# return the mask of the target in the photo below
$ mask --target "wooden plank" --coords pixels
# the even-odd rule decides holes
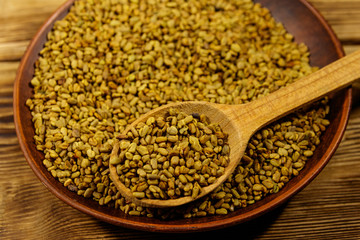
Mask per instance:
[[[329,23],[332,27],[338,36],[342,41],[353,42],[360,42],[360,2],[356,0],[308,0],[312,5],[320,11],[320,12]]]
[[[343,45],[343,46],[345,53],[345,54],[349,54],[355,51],[360,49],[360,45],[352,44],[345,44],[347,45]]]
[[[46,1],[38,0],[27,1],[15,0],[0,0],[0,24],[2,27],[0,34],[0,43],[9,42],[26,41],[30,40],[42,24],[65,0],[50,0]]]
[[[5,61],[20,60],[23,55],[29,43],[28,39],[23,41],[10,42],[6,42],[0,43],[0,61]]]
[[[4,61],[0,62],[0,85],[3,86],[7,86],[12,85],[14,81],[16,76],[16,72],[19,65],[19,62],[17,61],[14,62],[10,61]]]
[[[0,60],[9,60],[20,59],[27,46],[29,41],[34,35],[41,25],[57,7],[61,5],[66,0],[54,1],[56,0],[40,1],[1,0],[0,3],[0,25],[2,25],[2,30],[0,33]],[[331,25],[338,36],[344,43],[350,43],[360,41],[360,10],[360,3],[356,0],[341,0],[337,1],[317,0],[309,0],[324,16]]]

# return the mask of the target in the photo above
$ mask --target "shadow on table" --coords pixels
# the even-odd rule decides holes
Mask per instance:
[[[205,237],[218,240],[222,240],[230,235],[233,238],[244,240],[249,239],[253,239],[262,235],[281,214],[283,210],[286,206],[286,203],[270,212],[250,221],[237,225],[230,227],[212,231],[206,232],[200,232],[189,234],[185,234],[177,239],[203,239]]]
[[[202,232],[180,233],[164,233],[146,232],[118,227],[114,228],[114,226],[109,224],[104,223],[104,228],[113,233],[113,236],[119,236],[119,239],[154,239],[158,240],[167,239],[175,240],[180,239],[190,240],[195,239],[199,240],[206,239],[225,240],[228,236],[235,237],[242,240],[253,239],[262,236],[270,226],[281,214],[287,203],[286,203],[270,212],[263,215],[251,221],[230,227],[211,231]]]

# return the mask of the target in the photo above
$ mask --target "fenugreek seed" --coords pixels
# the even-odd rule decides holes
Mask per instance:
[[[273,174],[272,178],[274,182],[279,182],[281,175],[282,174],[278,171],[277,171]]]
[[[289,175],[289,169],[286,167],[282,167],[281,169],[281,173],[284,177],[285,176]]]
[[[228,210],[224,208],[218,208],[220,209],[216,209],[215,212],[216,214],[221,215],[226,215],[228,212]]]
[[[127,52],[131,50],[133,46],[134,45],[130,42],[127,42],[123,49],[126,53]]]
[[[137,148],[137,144],[134,142],[130,144],[128,148],[127,152],[132,153],[132,154],[135,153],[135,152]]]
[[[191,194],[192,198],[196,198],[199,194],[201,190],[201,189],[200,185],[196,183],[194,187],[192,189],[192,196]]]
[[[283,148],[285,145],[286,144],[280,141],[276,141],[275,143],[274,141],[274,145],[280,148]]]
[[[211,184],[215,182],[217,178],[213,176],[211,177],[209,177],[207,181],[210,185]]]
[[[264,186],[260,184],[254,184],[252,188],[254,191],[263,191],[264,190]]]
[[[275,148],[274,147],[273,143],[270,139],[266,139],[265,138],[264,143],[267,149],[271,150]]]
[[[289,178],[286,176],[281,176],[280,181],[280,182],[285,183],[289,181]]]
[[[140,145],[136,147],[136,149],[139,154],[143,156],[149,154],[148,148],[145,146]]]
[[[71,174],[71,178],[74,179],[80,176],[80,172],[78,171],[76,172],[75,172]]]
[[[150,164],[152,169],[154,170],[158,169],[158,160],[156,158],[152,158],[151,160],[150,158]]]
[[[270,153],[269,156],[270,158],[275,159],[279,159],[280,157],[281,156],[277,153]]]
[[[308,140],[303,140],[299,142],[298,145],[299,147],[303,146],[307,146],[309,144]]]
[[[153,171],[152,167],[148,164],[145,164],[143,167],[144,170],[148,173],[152,172]]]
[[[167,140],[170,142],[174,142],[174,143],[178,141],[179,138],[178,135],[171,135],[167,137]]]
[[[35,78],[32,78],[30,82],[31,82],[32,86],[34,86],[35,87],[40,85],[40,82],[38,78],[37,77],[33,77]]]
[[[243,181],[244,177],[244,175],[240,173],[238,174],[236,174],[234,180],[235,178],[235,182],[240,183]]]
[[[145,170],[140,168],[138,169],[137,170],[137,174],[141,177],[146,177],[147,174]]]
[[[167,133],[171,135],[177,135],[178,134],[178,130],[175,126],[171,126],[167,129]]]
[[[235,51],[236,52],[240,52],[241,48],[239,44],[234,43],[234,44],[231,45],[231,50]]]
[[[301,168],[305,165],[301,162],[295,162],[293,165],[294,168]]]
[[[73,182],[71,178],[67,179],[64,183],[64,186],[67,187],[71,184],[73,183],[71,182]]]
[[[186,183],[183,189],[184,192],[188,192],[192,190],[193,186],[193,184],[189,182],[187,183]]]
[[[271,180],[266,180],[262,181],[262,183],[266,188],[271,189],[274,187],[273,181]]]
[[[130,143],[131,142],[127,141],[123,140],[124,141],[121,141],[119,145],[120,149],[125,149],[129,147]]]
[[[307,157],[311,157],[313,155],[313,151],[309,150],[307,150],[303,152],[303,155]]]
[[[50,168],[53,164],[49,161],[46,159],[45,160],[44,158],[43,163],[47,168]]]
[[[90,161],[86,158],[83,158],[81,162],[81,166],[82,168],[86,168],[90,165]]]
[[[199,140],[201,144],[204,144],[210,140],[210,136],[205,134],[205,135],[200,136]]]
[[[223,199],[225,197],[226,193],[227,192],[222,191],[217,193],[216,193],[214,197],[214,198],[219,199]]]
[[[146,125],[153,125],[151,124],[155,123],[155,118],[153,117],[149,117],[146,121]]]
[[[164,142],[168,140],[169,139],[165,136],[159,136],[161,137],[157,137],[155,141],[158,143]]]
[[[297,161],[299,159],[300,155],[301,154],[297,151],[293,153],[292,157],[293,161]]]
[[[325,126],[329,126],[330,125],[330,121],[327,119],[321,119],[321,124]]]
[[[278,154],[281,156],[288,156],[288,152],[285,148],[279,147],[278,150]]]
[[[149,186],[149,190],[154,193],[157,193],[161,191],[160,188],[154,185],[150,185],[152,186]]]
[[[158,179],[148,179],[147,182],[149,185],[158,185],[159,183]]]
[[[179,175],[179,179],[181,183],[185,184],[189,181],[187,179],[184,175],[180,174],[182,175]]]
[[[169,178],[173,177],[173,174],[167,170],[165,169],[163,172],[165,176]]]
[[[132,160],[134,155],[130,152],[125,152],[125,158],[129,160]]]
[[[159,179],[161,180],[159,181],[167,182],[168,180],[168,179],[163,173],[162,175],[160,175]]]
[[[117,156],[114,156],[110,157],[110,164],[115,165],[119,164],[121,161],[121,159]]]
[[[280,165],[279,161],[278,161],[275,159],[271,159],[270,162],[271,165],[275,167],[279,167]]]
[[[200,152],[202,149],[201,144],[200,146],[199,139],[196,137],[191,135],[190,137],[189,135],[189,142],[191,145],[191,146],[195,151]]]
[[[196,132],[196,127],[193,123],[189,123],[188,125],[188,129],[191,134],[197,133]]]
[[[139,136],[141,137],[145,137],[147,133],[148,133],[150,129],[148,125],[144,125],[139,131]]]
[[[138,137],[139,135],[138,131],[132,126],[130,129],[130,130],[134,137]],[[131,143],[127,141],[129,145]],[[123,149],[125,148],[120,148]],[[130,115],[130,112],[129,113]]]
[[[132,193],[135,198],[141,198],[139,199],[144,198],[145,198],[145,192],[134,192]]]
[[[167,150],[164,148],[159,148],[158,147],[157,152],[163,155],[168,155],[169,154],[168,150]]]
[[[191,115],[187,116],[184,118],[185,125],[186,124],[187,124],[193,121],[193,116]]]
[[[295,144],[291,144],[291,146],[295,151],[299,151],[302,149],[298,148],[300,147]]]
[[[86,198],[88,198],[92,196],[94,190],[90,188],[87,188],[84,193],[83,196]]]
[[[203,217],[207,216],[207,212],[205,211],[199,211],[197,212],[196,213],[196,217]]]

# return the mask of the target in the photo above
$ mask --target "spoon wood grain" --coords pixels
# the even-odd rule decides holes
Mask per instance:
[[[195,199],[189,196],[175,199],[164,200],[150,199],[138,199],[133,196],[131,190],[125,187],[119,179],[115,166],[110,165],[111,178],[118,189],[126,199],[142,206],[153,207],[172,207],[188,203],[202,197],[211,192],[226,180],[235,169],[245,152],[248,142],[253,134],[262,127],[309,103],[313,102],[330,93],[343,88],[349,85],[360,77],[360,50],[349,55],[328,65],[312,74],[302,78],[297,81],[266,96],[246,104],[234,105],[217,104],[206,102],[183,102],[165,105],[147,113],[135,121],[125,130],[124,135],[129,130],[131,126],[135,126],[140,122],[144,122],[150,117],[164,116],[167,111],[171,108],[176,108],[189,114],[198,113],[202,113],[206,115],[212,123],[218,123],[222,127],[223,131],[229,134],[228,140],[230,147],[230,161],[223,175],[218,178],[213,184],[202,188],[201,192]],[[118,154],[119,148],[118,144],[115,144],[112,154]]]

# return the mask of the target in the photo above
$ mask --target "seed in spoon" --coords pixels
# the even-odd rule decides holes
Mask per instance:
[[[135,128],[127,132],[127,139],[122,139],[119,144],[120,150],[118,156],[112,156],[109,163],[116,166],[116,170],[120,180],[126,187],[130,189],[134,198],[161,199],[175,199],[187,196],[195,198],[201,193],[202,187],[208,186],[215,179],[222,175],[229,162],[229,148],[227,136],[216,123],[209,123],[205,115],[194,114],[190,115],[175,109],[170,109],[164,117],[151,117],[144,122],[137,124]]]

